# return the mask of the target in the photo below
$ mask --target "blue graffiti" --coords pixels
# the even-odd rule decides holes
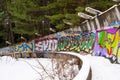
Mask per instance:
[[[28,49],[30,49],[33,53],[34,49],[34,41],[31,41],[29,46],[27,43],[22,43],[22,45],[18,45],[17,48],[17,50],[15,51],[20,52],[28,52]],[[22,50],[23,51],[20,50],[21,48]]]
[[[111,23],[107,26],[113,26],[120,25],[120,21],[115,21]]]

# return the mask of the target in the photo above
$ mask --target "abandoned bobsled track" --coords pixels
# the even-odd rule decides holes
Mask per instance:
[[[56,52],[62,54],[67,54],[78,57],[82,62],[82,65],[80,70],[77,75],[72,79],[75,80],[91,80],[92,76],[92,71],[90,67],[89,60],[87,59],[86,58],[84,55],[80,55],[79,53],[69,52]],[[80,63],[79,65],[81,65]]]

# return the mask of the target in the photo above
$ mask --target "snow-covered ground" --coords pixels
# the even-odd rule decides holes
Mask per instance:
[[[36,61],[32,59],[27,60],[29,59],[22,59],[16,60],[10,57],[8,57],[4,56],[6,57],[1,57],[0,60],[0,80],[39,80],[40,76],[31,66],[34,66],[32,65],[36,64]],[[40,59],[42,63],[42,61],[46,64],[43,64],[47,66],[47,64],[51,61],[44,59]],[[26,63],[29,61],[30,64]]]
[[[39,71],[40,67],[39,68],[36,66],[40,64],[35,60],[37,59],[29,59],[25,58],[23,59],[19,59],[17,60],[10,57],[3,56],[5,57],[0,57],[0,80],[39,80],[41,76],[39,75],[44,75],[43,72],[44,71],[38,72],[36,71]],[[89,61],[86,63],[91,65],[90,66],[92,70],[92,80],[120,80],[120,65],[118,64],[111,64],[110,61],[102,57],[99,57],[87,55],[88,56],[84,56],[84,58],[85,58]],[[38,60],[42,63],[41,64],[48,68],[48,72],[51,67],[49,66],[52,66],[51,61],[52,60],[48,59],[41,58]],[[85,74],[88,71],[84,71]],[[80,78],[77,80],[81,80]],[[84,77],[83,75],[82,77]]]
[[[51,59],[45,58],[23,58],[15,59],[11,57],[5,56],[2,57],[0,57],[0,80],[55,80],[53,79],[58,80],[60,80],[61,76],[62,78],[63,79],[65,79],[67,77],[67,80],[70,80],[71,78],[71,77],[70,73],[72,69],[74,72],[74,69],[76,73],[75,73],[76,75],[79,71],[77,65],[72,65],[75,67],[71,67],[70,65],[64,65],[67,66],[63,69],[65,69],[63,73],[61,74],[58,74],[61,72],[57,73],[57,70],[59,69],[55,69],[56,67],[55,65],[57,64],[54,59],[53,62]],[[62,77],[63,75],[62,74],[67,74],[65,75],[69,75],[68,76]],[[51,77],[55,76],[54,79]],[[54,70],[56,72],[53,72],[53,68]],[[54,63],[54,65],[51,64]],[[70,60],[69,62],[71,62]],[[69,66],[69,68],[67,67]],[[63,70],[62,68],[61,70]]]
[[[103,58],[105,57],[90,56],[90,55],[85,57],[88,59],[89,59],[90,64],[92,71],[92,80],[120,80],[120,64],[115,64],[109,63],[111,62],[107,59]]]

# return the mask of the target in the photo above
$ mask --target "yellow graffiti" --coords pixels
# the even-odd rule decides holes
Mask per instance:
[[[117,51],[118,45],[120,41],[119,31],[117,31],[115,36],[113,44],[112,43],[113,53],[111,54],[117,55]]]
[[[120,47],[118,50],[117,57],[120,58]]]
[[[107,49],[108,54],[111,55],[112,54],[117,56],[117,51],[118,45],[120,41],[120,38],[119,31],[117,31],[116,34],[113,34],[107,33],[107,37],[106,37],[104,42],[103,43],[103,47]]]

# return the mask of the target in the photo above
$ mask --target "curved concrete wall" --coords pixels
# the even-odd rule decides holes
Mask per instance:
[[[88,54],[90,53],[95,56],[103,56],[110,59],[114,60],[118,63],[120,63],[120,5],[114,5],[114,6],[104,12],[103,12],[97,16],[96,16],[92,19],[83,23],[78,27],[74,28],[71,28],[67,30],[50,35],[46,36],[42,38],[38,38],[28,42],[22,42],[12,47],[4,48],[0,49],[0,55],[4,55],[10,53],[8,54],[17,53],[33,53],[40,52],[38,53],[45,51],[71,51]],[[117,59],[114,59],[115,58]]]
[[[80,59],[82,60],[82,64],[83,64],[79,72],[73,80],[87,80],[89,73],[90,69],[90,65],[88,59],[85,59],[87,58],[82,55],[78,54],[77,54],[73,52],[56,52],[62,54],[67,54],[71,55],[76,56]]]

